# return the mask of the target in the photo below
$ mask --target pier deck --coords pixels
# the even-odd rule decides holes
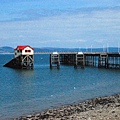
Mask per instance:
[[[37,52],[34,54],[50,54],[50,68],[51,68],[55,67],[60,68],[60,64],[68,65],[72,65],[76,68],[80,67],[83,68],[86,66],[94,66],[100,68],[111,68],[120,69],[120,53],[118,52],[113,53],[101,52],[82,52],[84,53],[80,52]]]

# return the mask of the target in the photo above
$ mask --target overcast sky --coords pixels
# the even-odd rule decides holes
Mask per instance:
[[[105,46],[114,47],[120,45],[120,0],[0,0],[0,46],[8,46],[15,47],[18,45],[30,45],[33,47],[62,47],[73,48],[80,47],[78,48],[95,47],[107,47]]]

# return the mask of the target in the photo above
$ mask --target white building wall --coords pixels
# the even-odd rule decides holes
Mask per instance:
[[[31,48],[30,47],[26,47],[23,51],[22,49],[22,55],[33,55],[34,54],[34,50]],[[30,51],[30,52],[29,53],[29,51]]]
[[[22,54],[23,53],[19,51],[18,53],[18,49],[14,51],[14,56],[15,58]]]
[[[14,50],[14,56],[15,58],[21,55],[33,55],[34,54],[34,50],[32,48],[28,47],[26,47],[26,49],[25,47],[23,51],[22,49],[22,51],[17,48],[18,49]]]

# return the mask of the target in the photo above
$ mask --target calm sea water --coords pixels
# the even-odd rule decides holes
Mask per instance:
[[[83,100],[88,99],[99,96],[111,95],[116,93],[120,93],[120,70],[101,69],[95,68],[90,68],[86,67],[85,69],[76,69],[75,70],[73,66],[61,66],[60,70],[56,69],[49,70],[49,55],[35,55],[35,63],[34,70],[23,70],[13,69],[5,67],[3,67],[4,64],[13,58],[13,55],[0,55],[0,119],[13,118],[32,113],[41,111],[47,109],[47,108],[58,107],[65,104],[70,104],[76,102],[76,103]]]

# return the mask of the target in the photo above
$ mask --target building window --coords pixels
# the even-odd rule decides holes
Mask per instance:
[[[31,50],[25,50],[25,52],[31,52]]]

